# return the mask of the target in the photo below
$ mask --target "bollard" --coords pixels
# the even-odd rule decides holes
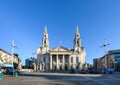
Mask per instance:
[[[0,81],[3,77],[3,73],[1,71],[0,76]]]
[[[14,72],[14,76],[17,77],[18,77],[18,72]]]
[[[4,75],[2,71],[1,75],[2,73],[2,79]]]

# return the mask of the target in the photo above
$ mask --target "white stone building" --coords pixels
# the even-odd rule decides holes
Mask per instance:
[[[49,45],[49,40],[47,31],[47,27],[45,27],[43,39],[42,37],[42,46],[40,46],[37,50],[37,70],[43,71],[54,70],[65,70],[76,69],[80,70],[84,69],[85,65],[85,57],[86,55],[84,47],[82,47],[81,43],[80,34],[78,30],[78,26],[77,25],[74,41],[74,48],[72,49],[66,48],[62,46],[59,46],[55,48],[50,48]]]
[[[18,58],[18,54],[13,54],[13,56],[12,58],[12,54],[11,54],[8,52],[0,48],[0,68],[3,67],[4,68],[9,67],[13,67],[14,65],[14,69],[22,70],[20,69],[22,69],[21,65],[21,61],[19,57]]]

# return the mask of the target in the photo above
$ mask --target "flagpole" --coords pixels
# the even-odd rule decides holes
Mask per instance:
[[[100,47],[103,47],[105,52],[105,56],[104,63],[105,70],[107,67],[105,59],[106,60],[107,59],[106,48],[109,44],[110,45],[111,44],[106,43],[106,38],[105,41],[103,45]]]
[[[13,77],[14,75],[14,48],[18,47],[14,44],[14,40],[12,40],[12,59],[13,71]]]
[[[13,52],[14,54],[14,40],[12,40],[12,59],[13,71],[13,77],[14,75],[14,59],[13,56],[14,58]]]

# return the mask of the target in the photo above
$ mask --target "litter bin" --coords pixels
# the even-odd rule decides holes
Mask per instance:
[[[0,81],[3,77],[3,73],[1,71],[0,76]]]
[[[18,77],[18,72],[14,72],[14,76],[17,77]]]

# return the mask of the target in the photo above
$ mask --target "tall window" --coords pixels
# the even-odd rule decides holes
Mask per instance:
[[[46,47],[46,39],[44,42],[44,46]]]
[[[3,61],[1,52],[0,55],[0,60]]]
[[[76,63],[80,62],[79,61],[79,57],[76,57]]]
[[[1,52],[0,54],[0,58],[2,56]]]
[[[58,59],[60,60],[60,63],[62,63],[62,58]]]
[[[69,62],[68,61],[66,57],[65,59],[65,63]]]
[[[46,61],[46,58],[44,56],[43,60],[45,64]]]
[[[73,57],[71,57],[71,63],[73,63]]]
[[[49,63],[50,61],[50,56],[48,59]]]

